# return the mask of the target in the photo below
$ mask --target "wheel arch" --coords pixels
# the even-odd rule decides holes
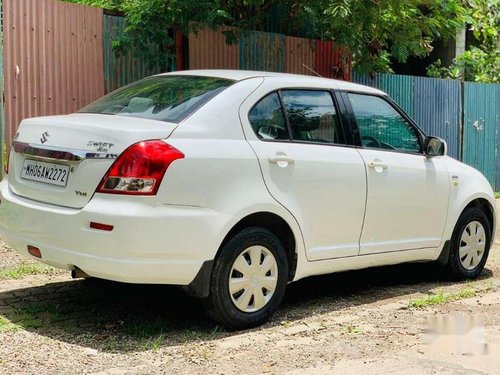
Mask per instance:
[[[490,225],[491,234],[491,241],[493,244],[496,228],[496,216],[495,209],[489,197],[479,196],[474,196],[464,203],[453,217],[454,220],[450,222],[444,237],[445,241],[441,249],[438,254],[437,263],[444,265],[448,263],[450,248],[451,237],[459,219],[468,208],[475,207],[482,209],[486,216]]]
[[[298,241],[303,241],[294,232],[291,225],[280,215],[267,211],[260,211],[251,213],[243,217],[232,226],[224,237],[218,248],[213,260],[205,261],[194,280],[188,285],[182,288],[190,295],[199,298],[204,298],[208,297],[210,288],[210,280],[214,263],[215,260],[226,243],[237,233],[244,229],[252,226],[265,228],[269,230],[281,240],[285,249],[289,266],[289,270],[288,281],[293,281],[298,263]]]
[[[468,203],[460,213],[459,218],[463,213],[464,211],[470,207],[476,207],[481,209],[485,214],[487,216],[490,227],[491,233],[490,232],[492,242],[494,238],[495,224],[495,211],[493,207],[487,199],[483,198],[476,198]]]
[[[289,281],[293,280],[295,274],[297,263],[297,240],[291,227],[285,219],[274,213],[266,211],[260,211],[248,215],[239,220],[229,231],[224,238],[217,252],[216,257],[217,257],[223,247],[235,234],[248,227],[261,227],[267,229],[279,238],[285,249],[289,265],[289,273],[288,277]]]

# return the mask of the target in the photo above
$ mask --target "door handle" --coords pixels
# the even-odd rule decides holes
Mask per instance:
[[[276,156],[274,157],[270,157],[269,160],[272,163],[277,163],[281,162],[294,163],[294,159],[291,158],[286,156]]]
[[[281,167],[285,167],[295,162],[295,160],[291,158],[284,154],[277,154],[275,155],[268,158],[268,159],[270,163],[274,163]]]
[[[380,171],[384,170],[388,168],[388,166],[380,161],[373,161],[368,164],[369,169],[370,168],[372,168],[376,170],[376,171]]]

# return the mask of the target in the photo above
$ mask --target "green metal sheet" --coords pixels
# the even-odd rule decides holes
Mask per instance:
[[[378,80],[379,75],[376,75],[372,78],[368,75],[361,74],[356,72],[353,72],[353,78],[352,82],[359,84],[376,88],[379,88],[379,78]]]
[[[465,82],[464,87],[464,118],[463,141],[463,161],[481,171],[487,178],[493,186],[495,185],[496,167],[496,131],[498,124],[498,109],[499,103],[497,97],[497,93],[498,89],[497,85],[491,84]]]
[[[281,34],[268,33],[262,32],[252,31],[244,34],[240,39],[240,69],[249,70],[270,71],[283,72],[285,67],[285,36]]]
[[[414,111],[414,93],[415,77],[403,75],[383,74],[377,74],[373,79],[366,75],[362,75],[358,73],[353,73],[353,82],[372,87],[377,88],[387,93],[409,116],[413,117]]]
[[[462,112],[461,105],[461,82],[457,80],[442,79],[423,77],[415,77],[414,106],[414,110],[413,117],[427,135],[436,136],[446,140],[448,147],[448,154],[456,159],[460,159],[461,121],[461,116]]]
[[[409,116],[413,117],[414,113],[414,93],[415,77],[403,75],[380,74],[378,78],[379,85],[379,89],[387,93]]]
[[[126,22],[124,17],[111,15],[104,15],[103,23],[104,65],[105,93],[108,93],[120,87],[150,75],[160,73],[159,69],[151,69],[145,60],[137,58],[132,50],[122,56],[117,57],[113,49],[113,41],[118,40],[120,36],[125,32]]]
[[[496,127],[496,169],[495,186],[495,191],[500,191],[500,84],[496,84],[496,112],[497,110],[496,119],[497,124]]]

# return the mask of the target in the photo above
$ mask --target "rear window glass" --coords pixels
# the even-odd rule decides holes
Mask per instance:
[[[187,76],[157,76],[146,78],[119,89],[88,105],[78,112],[83,113],[90,113],[114,115],[143,118],[171,122],[179,122],[191,114],[216,95],[235,82],[231,80],[213,77]]]

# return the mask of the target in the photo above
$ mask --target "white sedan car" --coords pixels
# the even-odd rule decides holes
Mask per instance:
[[[116,91],[71,115],[24,119],[12,143],[7,178],[0,183],[0,236],[17,251],[59,268],[71,270],[75,276],[92,277],[131,283],[153,283],[181,285],[191,294],[202,299],[211,317],[229,328],[243,328],[261,324],[278,308],[288,283],[313,275],[407,262],[440,262],[457,278],[477,278],[485,265],[495,229],[495,198],[488,181],[478,171],[447,156],[445,141],[427,136],[384,92],[352,83],[312,77],[262,72],[213,70],[177,72],[146,78]]]

